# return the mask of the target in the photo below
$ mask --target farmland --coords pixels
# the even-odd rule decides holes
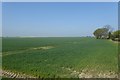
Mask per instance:
[[[33,76],[39,78],[37,77],[53,78],[51,77],[71,78],[71,77],[75,78],[80,77],[78,78],[85,77],[116,77],[116,75],[118,72],[118,44],[111,41],[107,40],[100,39],[98,40],[94,38],[72,37],[58,37],[30,38],[14,38],[11,37],[7,38],[3,38],[3,42],[2,49],[3,53],[2,54],[3,59],[2,60],[3,64],[2,65],[3,71],[9,71],[11,72],[24,74]]]

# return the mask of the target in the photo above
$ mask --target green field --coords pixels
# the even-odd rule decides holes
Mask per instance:
[[[118,44],[108,40],[98,40],[94,38],[90,38],[72,37],[53,37],[49,38],[3,38],[3,47],[2,45],[3,51],[2,55],[3,57],[3,70],[8,70],[12,72],[17,72],[30,75],[37,77],[61,77],[63,78],[80,77],[80,73],[84,73],[89,76],[90,75],[94,76],[93,75],[97,77],[100,73],[108,74],[117,74],[118,72]]]

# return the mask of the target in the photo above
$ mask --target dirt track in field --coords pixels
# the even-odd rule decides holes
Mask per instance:
[[[37,78],[32,76],[29,75],[17,73],[15,73],[8,71],[2,71],[2,76],[9,78]]]
[[[73,72],[69,75],[75,75],[79,77],[77,78],[118,78],[118,75],[116,74],[109,74],[111,73],[107,74],[104,74],[100,73],[96,75],[93,75],[85,72],[81,72],[81,73],[76,71],[72,71]],[[7,78],[37,78],[39,77],[35,77],[28,75],[19,73],[15,73],[8,71],[0,71],[2,73],[2,77],[3,76]],[[71,69],[67,69],[70,70],[71,71]]]

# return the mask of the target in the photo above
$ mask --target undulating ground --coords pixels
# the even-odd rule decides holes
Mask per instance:
[[[68,78],[72,78],[70,77],[76,78],[80,78],[87,77],[85,78],[96,77],[117,77],[118,71],[118,44],[108,40],[102,40],[104,39],[99,40],[94,38],[90,38],[72,37],[67,37],[41,38],[14,38],[10,37],[12,38],[3,38],[3,43],[2,47],[3,51],[2,56],[3,67],[3,71],[18,74],[23,74],[36,77],[53,78],[53,77]]]

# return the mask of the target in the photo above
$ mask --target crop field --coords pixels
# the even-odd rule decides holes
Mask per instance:
[[[94,77],[117,77],[118,69],[118,44],[108,40],[98,39],[93,38],[77,37],[57,37],[37,38],[14,38],[10,37],[12,38],[3,38],[2,45],[2,60],[3,64],[2,65],[3,71],[9,71],[15,73],[24,74],[32,76],[39,78],[39,77],[46,78],[60,77],[61,78],[80,78],[87,77],[85,78]]]

